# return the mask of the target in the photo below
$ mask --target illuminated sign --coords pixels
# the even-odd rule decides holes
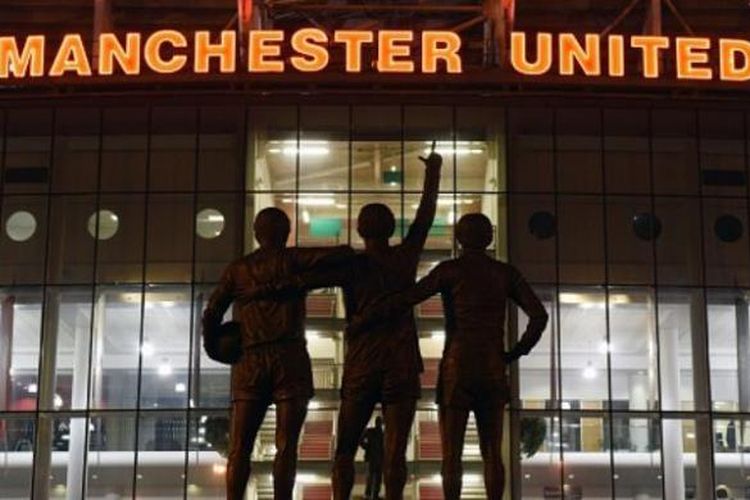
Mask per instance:
[[[147,70],[154,73],[167,74],[190,71],[196,74],[209,73],[213,68],[220,73],[234,73],[238,71],[237,32],[225,30],[216,36],[207,31],[198,31],[189,36],[175,30],[161,30],[150,34],[128,33],[122,38],[110,33],[100,35],[98,41],[98,59],[95,67],[81,36],[77,34],[66,34],[60,43],[50,51],[45,35],[28,36],[21,41],[12,36],[0,37],[0,79],[73,76],[84,77],[118,74],[136,76]],[[363,52],[365,47],[374,47],[376,51],[375,71],[382,73],[434,73],[438,72],[461,73],[461,38],[451,31],[423,31],[418,35],[409,30],[382,30],[378,31],[336,30],[332,36],[317,28],[304,28],[289,34],[279,30],[254,30],[249,32],[245,72],[254,73],[281,73],[291,69],[300,72],[321,72],[329,66],[331,50],[337,46],[343,51],[345,72],[356,73],[363,72]]]
[[[461,37],[450,31],[372,30],[336,30],[330,33],[317,28],[303,28],[290,33],[279,30],[253,30],[248,33],[246,45],[240,49],[236,31],[182,33],[174,30],[161,30],[151,33],[101,34],[96,41],[96,59],[79,34],[68,34],[52,42],[44,34],[24,37],[0,36],[0,80],[71,77],[82,78],[116,75],[130,77],[146,74],[196,74],[281,73],[288,72],[311,73],[336,70],[348,73],[421,74],[456,74],[464,72]],[[679,80],[741,82],[750,81],[750,41],[742,39],[632,35],[585,35],[513,32],[510,37],[509,68],[515,74],[527,77],[558,76],[659,79],[674,78]],[[667,70],[665,59],[673,62]]]

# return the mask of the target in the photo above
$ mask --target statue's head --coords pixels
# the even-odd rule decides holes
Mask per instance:
[[[462,216],[456,226],[456,237],[463,248],[467,249],[482,250],[488,247],[493,242],[493,227],[491,221],[484,214],[478,213],[472,213]]]
[[[371,239],[386,240],[392,236],[395,230],[395,219],[391,210],[385,205],[381,203],[372,203],[366,205],[360,210],[357,227],[358,232],[363,239]]]
[[[279,209],[274,207],[270,207],[262,210],[256,215],[253,226],[255,237],[259,244],[263,247],[285,247],[290,231],[290,221],[286,213]]]

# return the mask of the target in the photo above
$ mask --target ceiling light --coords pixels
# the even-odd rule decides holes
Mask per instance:
[[[336,205],[336,202],[332,195],[322,195],[307,194],[307,195],[295,198],[285,198],[281,200],[285,203],[296,203],[301,206],[332,206]]]
[[[186,384],[182,383],[179,383],[175,384],[175,392],[179,393],[183,393],[186,392]]]
[[[31,383],[26,387],[26,391],[31,394],[36,394],[38,391],[38,385],[35,383]]]
[[[165,377],[171,375],[173,371],[171,365],[165,362],[165,363],[160,364],[157,369],[157,374],[162,377]]]
[[[148,342],[144,342],[141,347],[141,351],[144,357],[149,357],[153,355],[155,351],[154,348],[152,344]]]
[[[582,374],[583,378],[588,380],[592,380],[596,378],[597,378],[597,371],[593,366],[591,362],[589,361],[586,367],[583,369]]]
[[[212,469],[213,474],[222,476],[226,474],[227,466],[224,464],[213,464]]]
[[[308,224],[310,223],[310,218],[311,220],[310,213],[308,210],[303,210],[302,213],[302,217],[303,223]]]

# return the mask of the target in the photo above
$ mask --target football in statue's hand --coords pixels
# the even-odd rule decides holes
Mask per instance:
[[[241,337],[241,326],[239,322],[235,321],[230,321],[222,324],[212,332],[208,332],[204,337],[204,347],[208,356],[215,361],[225,364],[234,364],[239,360],[242,354]]]

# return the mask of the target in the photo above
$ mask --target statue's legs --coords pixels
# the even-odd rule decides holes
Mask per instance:
[[[384,464],[385,490],[387,500],[402,500],[403,492],[407,477],[406,457],[405,456],[411,429],[414,419],[416,407],[416,399],[408,398],[394,403],[387,403],[383,405],[383,414],[385,427],[384,444],[385,451]]]
[[[463,470],[462,465],[462,455],[469,410],[457,407],[452,407],[441,405],[439,411],[439,418],[442,448],[443,457],[441,470],[444,496],[445,500],[460,500]]]
[[[484,465],[484,477],[486,494],[489,500],[501,500],[504,492],[505,475],[502,458],[503,420],[504,416],[503,405],[475,409],[475,413],[480,444]]]
[[[274,482],[274,500],[292,500],[296,474],[298,442],[307,412],[308,399],[298,399],[281,400],[276,403],[276,433],[275,437],[276,451],[273,470]]]
[[[337,442],[332,476],[333,492],[334,500],[349,500],[355,479],[354,459],[364,430],[372,414],[375,404],[372,400],[347,399],[341,401],[337,427]]]
[[[239,400],[232,403],[232,409],[229,448],[226,479],[227,500],[243,500],[248,480],[250,475],[251,451],[259,429],[262,423],[268,407],[268,402],[261,400]]]

